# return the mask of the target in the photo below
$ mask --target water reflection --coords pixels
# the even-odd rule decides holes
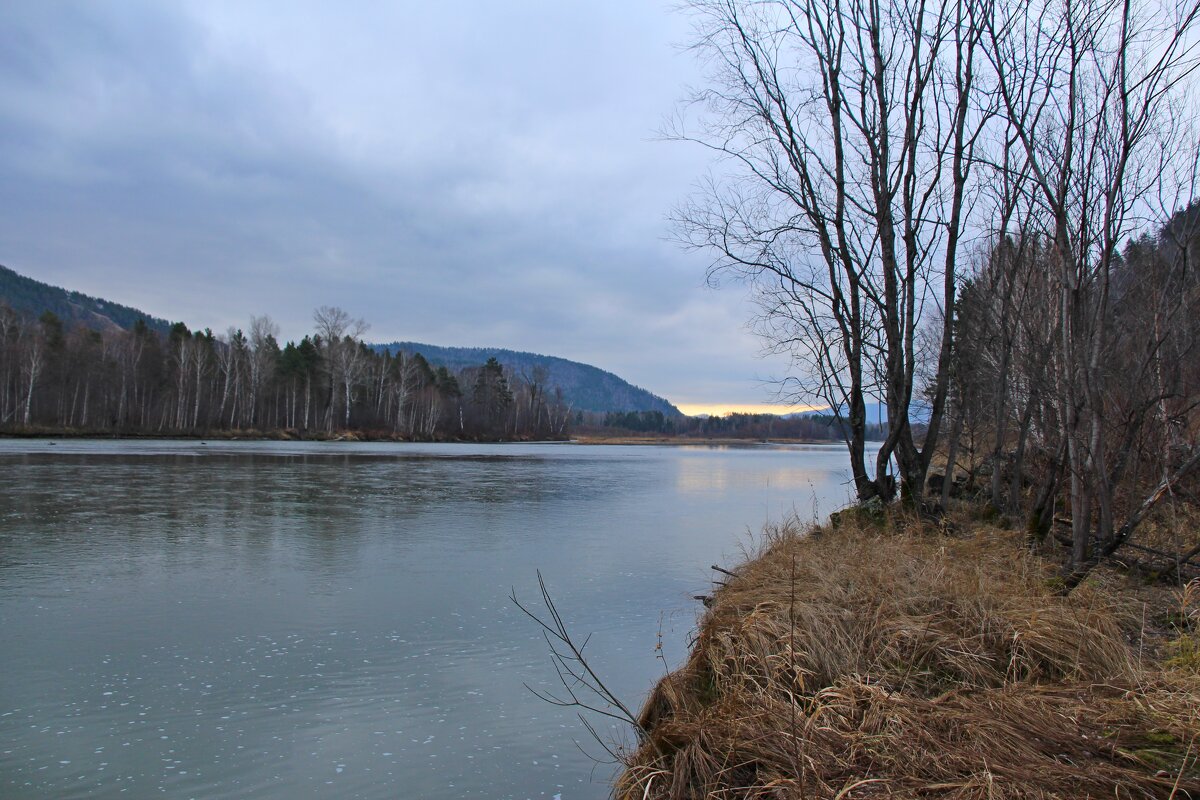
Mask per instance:
[[[607,787],[570,740],[583,734],[573,716],[538,702],[522,684],[550,687],[555,679],[538,632],[508,602],[508,592],[536,596],[535,569],[542,569],[573,630],[595,633],[590,650],[612,685],[634,706],[662,670],[654,652],[661,631],[668,659],[681,660],[698,605],[690,597],[709,587],[708,564],[736,557],[738,533],[818,497],[826,514],[845,497],[844,458],[837,449],[531,446],[428,446],[276,443],[0,442],[0,675],[0,796],[7,798],[148,795],[223,797],[604,797]]]

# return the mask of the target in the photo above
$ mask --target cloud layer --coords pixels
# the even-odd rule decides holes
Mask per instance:
[[[304,335],[315,305],[339,305],[371,322],[373,340],[414,339],[461,346],[487,345],[538,351],[594,363],[681,403],[761,403],[771,395],[759,377],[780,372],[781,365],[757,359],[757,342],[743,329],[749,310],[739,290],[711,291],[702,285],[706,258],[671,245],[665,217],[708,166],[703,152],[656,140],[655,131],[698,72],[691,56],[677,47],[688,38],[687,20],[663,7],[634,0],[610,3],[316,4],[220,3],[47,4],[32,1],[7,5],[0,49],[0,262],[39,279],[127,303],[195,327],[244,326],[251,314],[271,314],[289,338]]]

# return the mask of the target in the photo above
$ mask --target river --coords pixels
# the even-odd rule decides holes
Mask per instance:
[[[508,598],[537,602],[539,569],[573,634],[585,638],[596,670],[636,710],[656,678],[682,661],[701,606],[691,596],[711,590],[711,565],[736,563],[764,524],[794,513],[805,520],[826,515],[848,501],[847,458],[841,446],[652,447],[638,446],[0,440],[0,796],[9,798],[137,797],[252,798],[602,798],[613,770],[572,712],[538,700],[527,687],[552,692],[558,682],[540,631]],[[604,736],[629,741],[628,731],[593,717]]]

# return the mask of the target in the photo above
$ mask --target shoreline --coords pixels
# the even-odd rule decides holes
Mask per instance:
[[[726,437],[709,437],[705,438],[681,436],[640,436],[617,434],[583,434],[571,437],[571,441],[582,444],[609,445],[685,446],[689,445],[726,446],[785,445],[838,445],[842,443],[835,440],[825,440],[748,437],[744,438]]]
[[[766,531],[759,551],[725,573],[703,601],[706,608],[686,662],[657,682],[637,715],[637,747],[623,752],[612,796],[618,800],[673,800],[678,797],[777,798],[828,797],[1076,797],[1089,796],[1200,797],[1200,597],[1142,584],[1130,575],[1106,567],[1065,598],[1054,558],[1030,553],[1022,534],[980,519],[975,508],[962,505],[945,528],[894,512],[881,517],[848,509],[834,526],[783,525]]]
[[[712,446],[749,447],[763,445],[837,445],[837,441],[808,439],[732,437],[644,436],[588,433],[547,439],[535,438],[440,437],[430,439],[414,438],[378,431],[301,431],[293,429],[257,430],[216,430],[193,433],[176,432],[168,433],[118,432],[109,430],[89,430],[32,428],[17,430],[0,430],[0,439],[75,439],[161,441],[291,441],[429,443],[473,443],[478,444],[549,443],[595,445],[665,446]]]
[[[375,431],[300,431],[293,429],[279,429],[264,431],[254,429],[238,430],[216,430],[192,433],[177,432],[167,433],[117,432],[102,430],[46,429],[0,430],[0,439],[76,439],[148,441],[283,441],[306,442],[356,442],[431,443],[568,443],[572,440],[566,437],[554,439],[526,438],[522,437],[502,439],[479,437],[441,437],[428,439],[407,437],[391,433]]]

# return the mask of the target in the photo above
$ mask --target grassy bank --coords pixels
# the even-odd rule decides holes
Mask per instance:
[[[1200,612],[1200,592],[1141,586],[1116,573],[1100,572],[1066,598],[1059,595],[1056,566],[1024,551],[1018,535],[976,522],[962,523],[955,534],[895,518],[883,525],[851,520],[836,529],[786,527],[769,533],[760,552],[714,593],[687,664],[658,683],[639,715],[646,740],[629,755],[614,792],[617,798],[800,798],[931,797],[945,798],[1200,797],[1200,662],[1193,632]]]

